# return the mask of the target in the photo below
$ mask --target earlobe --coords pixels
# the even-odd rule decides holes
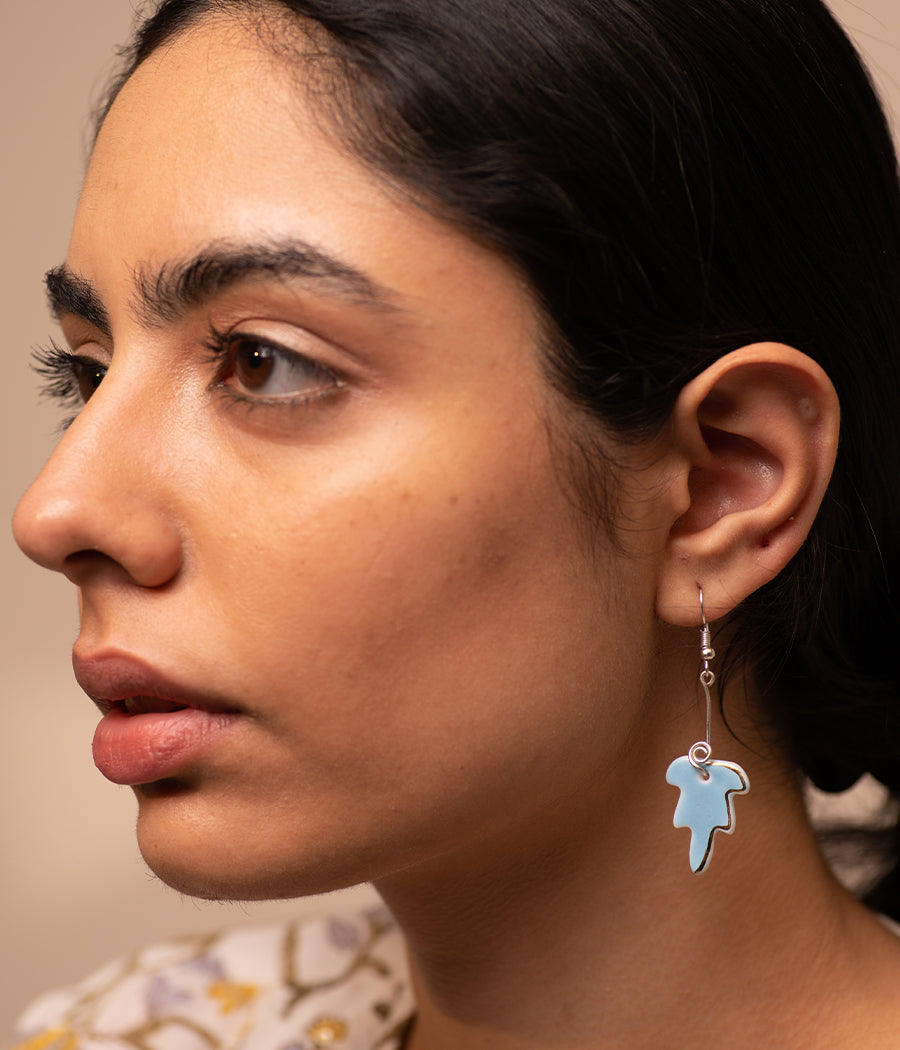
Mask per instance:
[[[722,357],[683,389],[673,410],[671,434],[684,466],[676,480],[675,503],[687,504],[687,510],[671,524],[661,567],[656,612],[668,623],[687,626],[697,623],[697,586],[702,584],[709,620],[722,616],[781,571],[806,539],[826,490],[836,456],[840,414],[837,396],[827,375],[811,358],[788,346],[763,342],[736,350]]]

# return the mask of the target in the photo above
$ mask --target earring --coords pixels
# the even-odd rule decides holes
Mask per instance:
[[[715,681],[715,675],[708,665],[716,655],[711,643],[711,635],[703,607],[703,593],[700,587],[699,598],[702,624],[701,633],[701,669],[698,677],[706,700],[706,738],[692,745],[687,755],[678,757],[668,766],[666,782],[681,789],[672,824],[677,828],[688,827],[691,831],[689,859],[692,872],[703,872],[712,856],[715,831],[731,834],[735,825],[733,795],[749,792],[749,779],[743,768],[735,763],[712,759],[710,736],[712,703],[710,689]]]

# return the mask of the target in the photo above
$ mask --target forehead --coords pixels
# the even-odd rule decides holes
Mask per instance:
[[[301,79],[306,70],[302,59],[292,67],[271,48],[255,26],[216,18],[199,23],[156,51],[126,82],[100,129],[80,201],[67,260],[67,271],[92,283],[113,321],[129,312],[140,282],[228,245],[259,246],[302,244],[305,259],[328,257],[375,289],[419,338],[415,349],[447,342],[450,333],[483,346],[508,346],[507,333],[520,333],[519,350],[532,369],[538,361],[537,336],[542,326],[529,288],[511,264],[458,229],[411,202],[350,154],[324,116],[313,109]]]
[[[316,138],[303,152],[307,167],[337,150],[305,105],[306,93],[297,90],[298,73],[289,74],[286,66],[265,43],[262,28],[247,21],[213,15],[188,28],[151,54],[126,81],[100,128],[82,194],[123,196],[137,188],[144,192],[151,177],[160,197],[174,189],[200,208],[219,188],[239,195],[242,190],[251,197],[263,178],[272,178],[294,161],[300,138]]]
[[[265,43],[274,28],[216,16],[199,22],[153,53],[126,82],[100,128],[82,192],[68,262],[75,272],[88,273],[98,261],[120,257],[133,267],[153,270],[171,258],[190,257],[207,244],[282,240],[284,233],[299,234],[309,245],[328,242],[329,250],[339,256],[355,253],[377,259],[389,220],[394,239],[435,222],[390,195],[383,181],[351,156],[320,114],[312,110],[301,81],[307,70],[301,57],[290,65]],[[447,251],[461,250],[464,238],[445,228],[440,232]],[[300,46],[304,37],[294,28]]]

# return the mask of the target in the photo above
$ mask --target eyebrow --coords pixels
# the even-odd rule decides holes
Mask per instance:
[[[63,316],[69,314],[84,318],[107,336],[111,338],[111,324],[108,314],[91,282],[71,271],[64,263],[46,272],[45,283],[52,315],[58,320]]]
[[[318,291],[350,303],[386,312],[398,311],[395,294],[359,270],[313,245],[294,239],[251,244],[219,240],[188,259],[166,263],[159,267],[141,263],[135,269],[132,308],[139,321],[146,327],[158,327],[178,320],[190,311],[240,282],[274,280],[284,282],[295,279],[314,282]],[[109,317],[94,286],[63,264],[47,273],[46,281],[51,307],[56,318],[69,312],[85,318],[106,334],[111,331]]]

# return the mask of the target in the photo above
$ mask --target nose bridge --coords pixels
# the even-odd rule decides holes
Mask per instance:
[[[143,586],[160,586],[175,577],[181,565],[181,536],[174,497],[173,459],[166,442],[171,439],[172,422],[164,423],[165,404],[112,369],[65,434],[38,477],[21,499],[14,516],[14,533],[21,548],[36,562],[67,575],[79,584],[88,560],[79,556],[91,551],[119,565],[132,580]]]

